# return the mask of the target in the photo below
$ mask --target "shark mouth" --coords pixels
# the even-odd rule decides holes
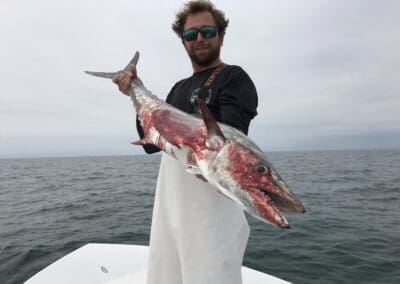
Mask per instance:
[[[261,219],[264,221],[268,221],[272,224],[280,228],[291,228],[287,220],[280,211],[277,204],[279,203],[278,198],[274,197],[274,195],[265,190],[254,188],[250,189],[250,190],[250,196],[252,197],[254,206],[255,206],[257,213],[256,217]]]

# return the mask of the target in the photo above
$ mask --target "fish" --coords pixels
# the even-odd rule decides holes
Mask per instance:
[[[305,213],[304,207],[297,197],[289,190],[287,185],[269,161],[263,151],[250,138],[240,131],[228,125],[215,120],[204,101],[199,98],[198,103],[201,116],[186,113],[163,101],[146,88],[140,79],[137,77],[132,80],[128,94],[131,98],[139,120],[143,129],[144,135],[142,139],[131,143],[135,145],[153,144],[169,155],[181,162],[189,173],[194,174],[207,182],[220,193],[233,201],[246,212],[256,218],[279,228],[290,228],[290,224],[282,212]],[[136,52],[134,57],[124,69],[113,73],[84,71],[88,74],[99,77],[111,79],[121,72],[129,70],[133,64],[136,67],[140,54]]]

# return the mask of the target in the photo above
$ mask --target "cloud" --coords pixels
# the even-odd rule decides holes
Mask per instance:
[[[130,101],[119,93],[116,87],[108,81],[89,77],[82,71],[87,70],[110,71],[117,70],[125,65],[136,50],[141,51],[139,72],[147,87],[163,99],[175,82],[192,74],[191,66],[181,43],[170,28],[175,13],[182,5],[182,1],[85,1],[79,4],[52,0],[41,1],[40,5],[31,1],[17,1],[5,0],[0,5],[0,30],[2,37],[0,44],[0,74],[2,90],[0,96],[0,128],[1,156],[22,152],[26,154],[64,153],[130,153],[117,137],[135,137],[134,114]],[[400,147],[397,137],[400,132],[399,100],[400,50],[400,20],[397,15],[400,5],[399,1],[317,1],[285,2],[272,1],[252,1],[243,6],[243,1],[215,1],[218,8],[223,9],[230,20],[221,57],[228,63],[243,66],[255,82],[259,95],[259,114],[252,124],[250,134],[263,148],[277,150],[314,149],[327,147],[327,141],[342,141],[335,144],[343,148],[356,147],[359,140],[361,147]],[[92,141],[89,137],[102,137],[103,147],[90,148]],[[55,151],[54,144],[61,146]]]

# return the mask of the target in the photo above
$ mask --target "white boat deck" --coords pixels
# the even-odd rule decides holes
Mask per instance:
[[[51,284],[55,283],[64,284],[95,284],[99,283],[106,284],[145,284],[147,263],[148,247],[135,245],[109,244],[98,244],[90,243],[74,251],[58,260],[42,270],[25,282],[27,284]],[[280,279],[242,266],[243,284],[291,284],[288,282]]]

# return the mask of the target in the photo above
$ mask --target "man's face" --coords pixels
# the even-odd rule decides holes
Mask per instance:
[[[201,66],[207,66],[213,62],[219,57],[220,51],[223,41],[223,35],[217,32],[217,36],[210,38],[204,38],[202,34],[199,33],[196,40],[190,41],[182,40],[188,54],[192,61],[197,64]],[[186,22],[184,26],[184,31],[193,28],[201,28],[205,26],[216,26],[215,20],[212,15],[208,12],[200,12],[195,14],[191,14],[187,17]]]

